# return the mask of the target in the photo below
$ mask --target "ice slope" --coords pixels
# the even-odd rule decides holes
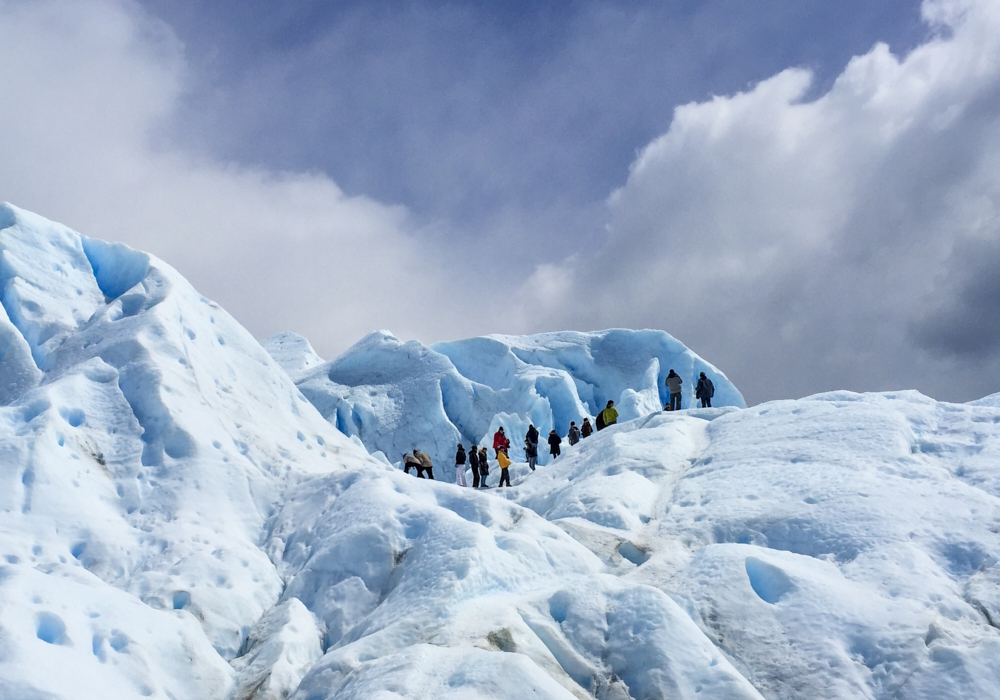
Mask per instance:
[[[541,514],[573,535],[627,581],[662,589],[692,614],[702,630],[766,698],[998,698],[1000,691],[1000,410],[991,399],[964,405],[938,403],[915,392],[863,395],[838,391],[797,401],[779,401],[744,410],[704,410],[681,414],[661,414],[609,429],[583,442],[549,468],[526,477],[504,496]]]
[[[605,572],[601,560],[558,528],[531,512],[492,494],[416,478],[391,470],[384,472],[337,472],[312,479],[291,492],[272,530],[274,550],[288,584],[283,597],[302,600],[325,623],[327,651],[304,678],[293,699],[400,697],[405,698],[617,698],[694,697],[761,698],[668,595],[651,587],[629,583]]]
[[[0,329],[9,342],[0,373],[6,406],[0,407],[0,606],[3,648],[0,658],[0,697],[225,697],[237,675],[227,661],[238,654],[249,631],[281,594],[283,582],[261,547],[261,536],[290,479],[343,467],[345,462],[368,463],[368,458],[320,417],[260,345],[221,308],[201,296],[169,266],[141,252],[87,238],[35,215],[4,204],[0,209],[0,296],[6,322]]]
[[[444,479],[453,480],[452,467],[457,442],[492,446],[492,435],[501,424],[512,442],[512,458],[524,460],[523,437],[531,422],[546,436],[553,427],[565,438],[571,420],[578,424],[603,409],[608,399],[614,400],[622,421],[660,411],[668,398],[664,381],[671,368],[684,377],[684,407],[692,406],[698,373],[704,371],[716,386],[715,405],[745,407],[742,395],[723,374],[663,331],[610,330],[592,333],[564,332],[525,336],[491,336],[425,346],[415,341],[403,342],[385,331],[371,333],[336,360],[309,368],[315,354],[304,339],[293,334],[277,335],[263,342],[322,414],[346,434],[359,437],[370,451],[382,451],[392,462],[416,447],[430,454]],[[546,465],[549,453],[543,450],[539,462]]]

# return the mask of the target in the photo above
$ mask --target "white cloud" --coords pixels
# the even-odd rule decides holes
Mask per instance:
[[[677,108],[669,131],[649,144],[634,161],[628,180],[609,200],[612,219],[607,246],[594,257],[539,271],[526,287],[544,293],[536,325],[663,327],[727,370],[751,400],[806,393],[823,388],[919,388],[943,397],[972,397],[1000,389],[999,342],[970,354],[948,339],[957,306],[988,297],[988,287],[968,275],[968,254],[958,254],[969,241],[1000,243],[1000,3],[960,1],[925,2],[924,16],[937,35],[902,59],[881,44],[850,62],[828,93],[811,102],[801,101],[812,80],[807,70],[788,69],[743,93]],[[1000,268],[983,263],[977,274],[997,276]],[[560,283],[542,287],[540,279],[552,276]],[[966,309],[969,324],[984,314]]]
[[[402,335],[452,334],[469,295],[446,299],[446,255],[430,240],[422,240],[404,208],[346,195],[323,174],[282,173],[225,164],[157,144],[158,128],[172,115],[185,88],[186,70],[182,47],[170,29],[131,2],[110,0],[48,0],[26,3],[0,2],[0,198],[67,224],[89,235],[121,241],[162,256],[258,335],[289,329],[307,334],[320,350],[342,349],[374,328],[387,327]]]

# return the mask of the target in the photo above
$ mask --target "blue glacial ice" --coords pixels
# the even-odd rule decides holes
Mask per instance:
[[[746,407],[742,395],[723,373],[663,331],[619,329],[588,333],[564,332],[524,336],[491,336],[435,344],[428,347],[416,341],[403,342],[386,331],[372,332],[335,360],[317,365],[307,340],[286,332],[263,342],[294,379],[305,396],[344,434],[358,437],[371,452],[380,451],[393,463],[415,447],[429,453],[437,466],[452,466],[457,443],[492,446],[492,434],[502,425],[511,441],[511,458],[524,461],[523,437],[532,422],[544,437],[554,428],[564,439],[573,420],[579,426],[589,416],[591,423],[609,399],[614,401],[622,422],[662,411],[668,399],[664,379],[671,368],[684,378],[683,408],[692,408],[698,373],[705,372],[715,386],[714,406]],[[538,463],[549,463],[548,451],[542,448]]]

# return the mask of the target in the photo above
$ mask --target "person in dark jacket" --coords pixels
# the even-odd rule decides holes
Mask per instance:
[[[554,428],[550,433],[547,440],[550,447],[550,453],[554,459],[560,455],[560,445],[562,441],[556,430]]]
[[[465,477],[466,453],[462,444],[458,444],[455,460],[456,474],[455,484],[463,487],[467,486]]]
[[[480,448],[479,455],[479,460],[481,479],[481,488],[488,488],[487,477],[489,474],[489,469],[487,448],[484,446]]]
[[[593,427],[589,420],[589,418],[585,418],[581,427],[581,437],[585,438],[589,436],[593,433]]]
[[[426,470],[429,479],[434,480],[433,472],[432,470],[433,466],[431,458],[425,453],[414,448],[412,455],[419,463],[417,476],[420,478],[425,478],[423,474]]]
[[[665,381],[670,397],[670,405],[672,411],[681,410],[681,386],[683,382],[682,378],[671,368]]]
[[[711,407],[711,399],[714,395],[714,386],[710,379],[708,379],[705,373],[701,372],[697,383],[695,392],[696,398],[701,399],[701,408]]]
[[[580,428],[576,426],[575,421],[571,421],[567,437],[570,447],[578,443],[580,439],[581,435]]]
[[[525,436],[526,441],[533,443],[537,445],[539,438],[539,433],[533,424],[529,424],[529,427]]]
[[[528,464],[531,470],[534,471],[537,463],[537,442],[532,442],[526,439],[525,442],[525,452]]]
[[[602,410],[598,418],[598,430],[613,425],[617,422],[618,415],[618,411],[614,408],[614,404],[613,400],[609,400],[606,405],[606,408]]]
[[[472,445],[468,453],[469,461],[473,477],[473,488],[479,488],[480,484],[480,478],[479,455],[475,445]]]

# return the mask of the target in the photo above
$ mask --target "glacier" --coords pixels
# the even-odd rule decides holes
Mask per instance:
[[[665,698],[877,698],[881,699],[1000,698],[1000,394],[965,404],[939,402],[913,391],[864,394],[836,392],[748,407],[723,374],[663,332],[637,331],[498,336],[426,346],[374,332],[333,362],[324,362],[301,337],[286,333],[260,342],[157,257],[85,236],[7,204],[0,216],[0,697],[33,700],[107,698],[311,700],[452,698],[646,700]],[[407,476],[393,463],[418,440],[447,472],[455,441],[479,442],[503,421],[516,444],[526,420],[561,430],[609,397],[624,407],[618,424],[585,439],[533,473],[515,453],[512,488],[479,490]],[[716,383],[718,407],[663,412],[662,375],[673,366],[686,380],[704,370]]]

